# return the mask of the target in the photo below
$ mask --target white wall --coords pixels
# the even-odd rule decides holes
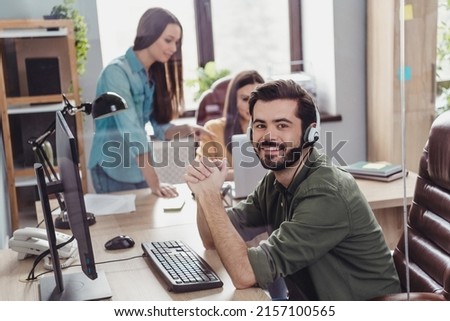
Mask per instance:
[[[318,93],[318,102],[319,108],[332,114],[336,113],[342,115],[342,121],[338,122],[322,123],[320,143],[325,147],[325,151],[336,148],[340,142],[346,142],[343,148],[339,150],[338,155],[347,163],[365,159],[366,155],[366,89],[365,85],[366,73],[365,51],[366,31],[366,2],[359,0],[302,0],[302,7],[303,39],[305,67],[313,67]],[[337,162],[336,157],[332,161]]]

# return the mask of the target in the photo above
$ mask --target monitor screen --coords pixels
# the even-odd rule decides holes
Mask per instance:
[[[46,225],[50,249],[53,260],[54,278],[48,277],[40,279],[40,300],[94,300],[111,298],[111,291],[104,273],[97,273],[91,238],[80,177],[77,147],[76,141],[61,111],[57,111],[55,125],[57,161],[60,175],[60,181],[46,183],[42,165],[36,163],[35,167],[38,184],[38,188]],[[55,230],[51,216],[48,193],[63,193],[70,227],[73,235],[77,241],[80,261],[83,273],[72,273],[62,274],[55,242],[51,240]]]
[[[76,141],[70,129],[61,112],[56,112],[56,144],[57,162],[60,174],[64,197],[70,228],[78,243],[79,255],[83,272],[91,279],[95,279],[97,275],[88,222],[81,182],[79,171],[79,164]]]

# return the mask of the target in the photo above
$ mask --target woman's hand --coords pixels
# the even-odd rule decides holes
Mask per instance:
[[[154,188],[151,187],[151,189],[152,193],[160,197],[169,198],[173,198],[178,196],[179,195],[177,191],[176,187],[170,184],[164,183],[160,183],[158,187]]]
[[[145,164],[141,169],[143,175],[147,183],[153,194],[154,194],[160,197],[170,198],[177,197],[178,193],[175,187],[169,184],[165,183],[160,183],[158,176],[154,168],[150,165],[151,163],[150,157],[148,153],[144,153],[137,156],[136,160],[138,164]]]

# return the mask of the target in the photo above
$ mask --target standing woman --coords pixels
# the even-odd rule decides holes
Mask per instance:
[[[152,163],[152,157],[145,125],[150,121],[156,138],[164,140],[191,135],[208,136],[208,132],[201,127],[185,125],[176,125],[169,123],[183,104],[183,83],[181,47],[183,30],[179,21],[171,12],[162,8],[149,8],[140,19],[133,47],[129,48],[124,55],[115,59],[107,65],[101,73],[97,83],[96,96],[106,92],[114,92],[123,97],[128,106],[127,110],[102,119],[95,119],[95,132],[88,166],[91,172],[93,184],[97,193],[105,193],[149,187],[154,194],[163,197],[174,197],[178,195],[174,186],[160,182]]]
[[[263,77],[256,70],[245,70],[235,75],[230,82],[227,89],[224,105],[223,117],[216,119],[212,119],[206,122],[204,127],[215,135],[213,139],[205,134],[197,151],[197,157],[205,156],[213,159],[218,158],[220,159],[226,157],[228,162],[229,168],[226,180],[233,180],[232,148],[231,139],[233,135],[246,133],[247,128],[249,124],[250,117],[248,101],[251,93],[257,86],[264,83]]]

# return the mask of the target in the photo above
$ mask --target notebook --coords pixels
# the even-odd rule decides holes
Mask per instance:
[[[247,135],[243,134],[233,135],[231,140],[233,148],[232,154],[234,173],[234,186],[231,191],[233,198],[238,199],[247,197],[255,188],[260,181],[268,171],[261,164],[251,144],[248,139]]]

